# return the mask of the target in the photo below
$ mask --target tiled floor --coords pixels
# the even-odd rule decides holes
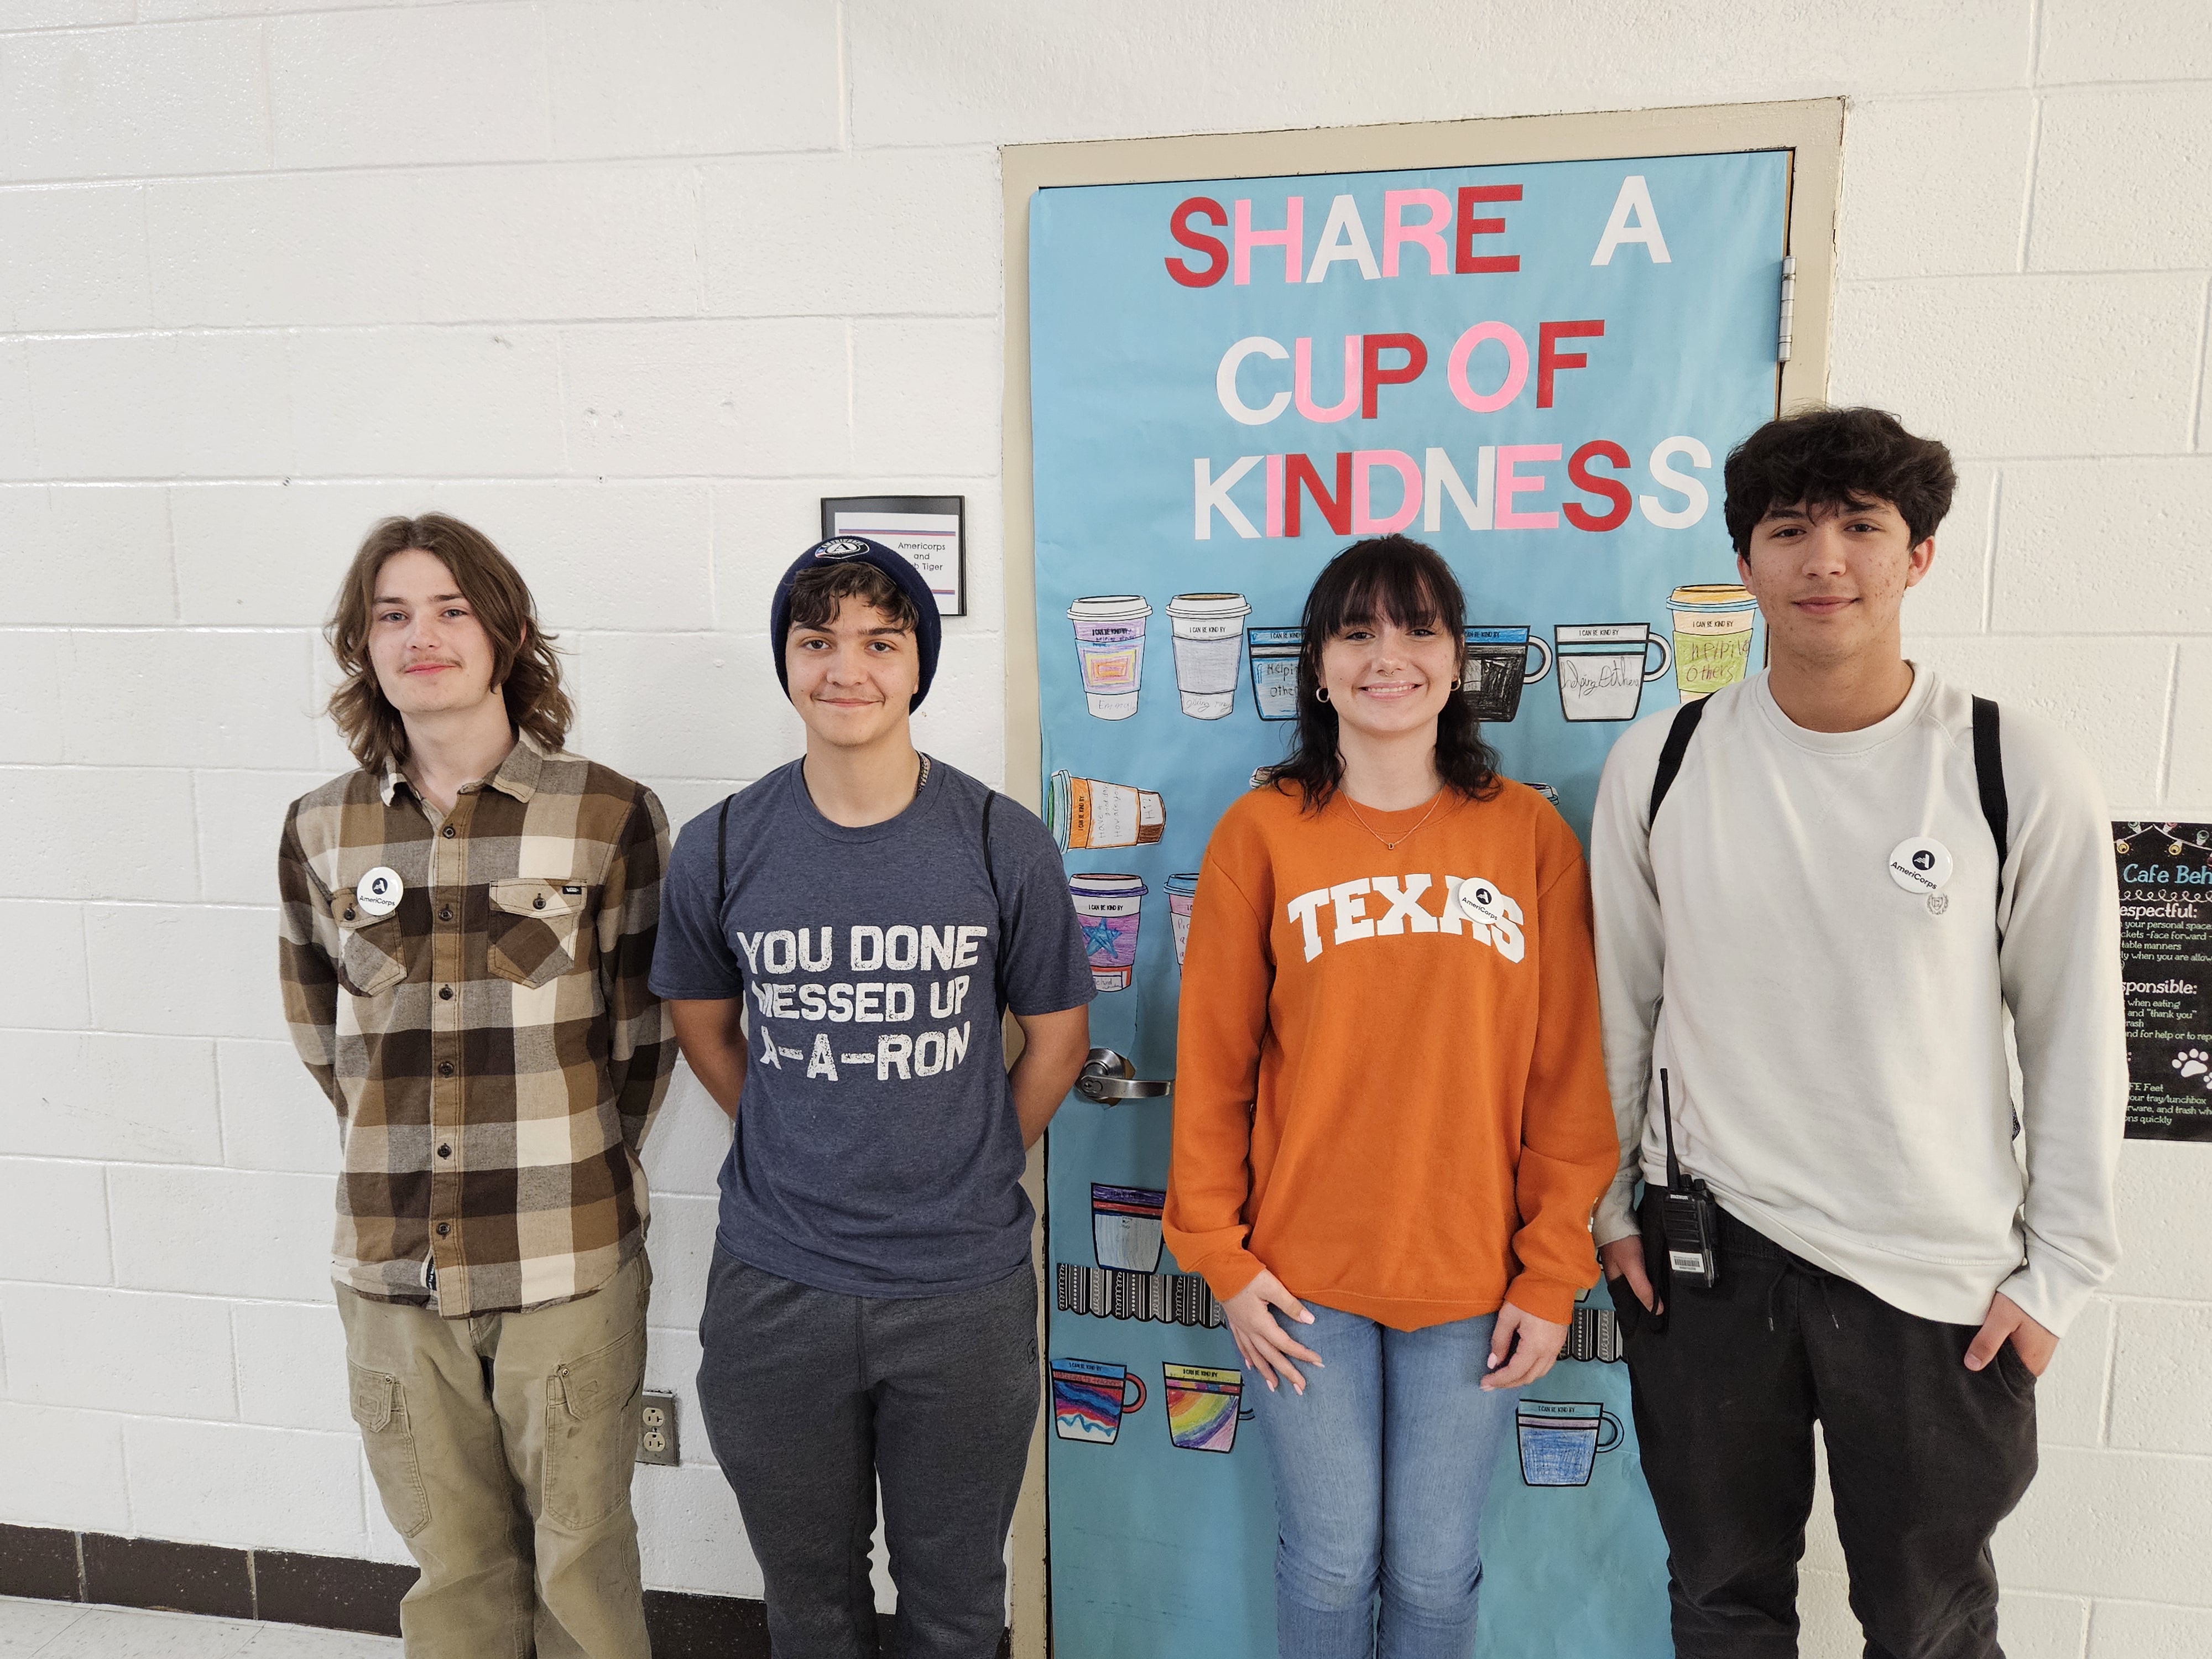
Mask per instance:
[[[123,1608],[0,1597],[0,1659],[397,1659],[402,1649],[398,1639],[287,1625],[245,1622]]]

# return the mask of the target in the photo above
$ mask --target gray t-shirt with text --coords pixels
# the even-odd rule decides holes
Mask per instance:
[[[1003,938],[1005,991],[1016,1014],[1041,1014],[1086,1005],[1097,994],[1060,855],[1036,816],[1002,795],[991,806],[989,868],[982,843],[985,786],[935,760],[913,803],[895,818],[859,829],[836,825],[816,809],[795,762],[732,796],[720,836],[720,805],[684,826],[665,878],[651,988],[666,999],[744,999],[750,1040],[735,1139],[721,1172],[718,1247],[748,1266],[822,1290],[871,1297],[957,1294],[998,1281],[1027,1261],[1033,1214],[1019,1184],[1026,1162],[1005,1066],[996,999]]]

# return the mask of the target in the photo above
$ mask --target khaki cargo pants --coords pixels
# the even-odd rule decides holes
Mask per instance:
[[[574,1302],[525,1312],[447,1320],[422,1307],[371,1301],[339,1285],[337,1302],[346,1329],[352,1407],[386,1512],[422,1571],[399,1608],[407,1659],[648,1659],[636,1528],[629,1494],[641,1426],[650,1270],[641,1252],[600,1290]]]

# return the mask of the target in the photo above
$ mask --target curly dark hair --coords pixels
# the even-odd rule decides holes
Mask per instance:
[[[457,519],[434,513],[411,518],[392,516],[377,523],[358,550],[342,583],[325,636],[344,679],[328,701],[328,711],[361,766],[375,772],[406,757],[408,745],[403,719],[384,695],[370,658],[368,642],[377,577],[387,559],[410,549],[427,551],[445,564],[494,647],[493,685],[501,689],[510,722],[549,750],[561,750],[574,717],[550,635],[539,627],[532,593],[520,574],[486,535]]]
[[[1869,407],[1814,407],[1768,422],[1730,451],[1724,465],[1726,526],[1736,553],[1747,556],[1753,529],[1768,513],[1799,505],[1863,510],[1878,501],[1891,503],[1905,520],[1914,545],[1932,535],[1949,511],[1958,478],[1948,450],[1941,441],[1914,436],[1888,411]]]
[[[826,629],[836,620],[844,598],[856,597],[878,611],[891,628],[918,632],[921,618],[915,603],[892,577],[872,564],[855,561],[810,565],[793,581],[788,615],[788,628]]]
[[[1266,786],[1286,781],[1299,785],[1306,810],[1317,810],[1340,787],[1344,769],[1337,711],[1320,698],[1322,653],[1328,640],[1350,627],[1386,619],[1401,628],[1430,625],[1456,641],[1464,640],[1465,601],[1462,589],[1443,557],[1424,543],[1395,534],[1356,542],[1336,555],[1319,574],[1304,603],[1297,675],[1297,715],[1291,754],[1265,773]],[[1497,753],[1482,741],[1473,704],[1456,691],[1447,698],[1437,720],[1435,765],[1446,787],[1467,799],[1486,799],[1497,793]]]

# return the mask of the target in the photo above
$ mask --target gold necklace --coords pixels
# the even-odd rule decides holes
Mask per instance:
[[[1342,794],[1344,804],[1362,828],[1389,850],[1395,852],[1397,847],[1424,826],[1442,802],[1444,792],[1441,787],[1431,801],[1429,811],[1422,818],[1395,841],[1386,840],[1361,817],[1348,794]]]

